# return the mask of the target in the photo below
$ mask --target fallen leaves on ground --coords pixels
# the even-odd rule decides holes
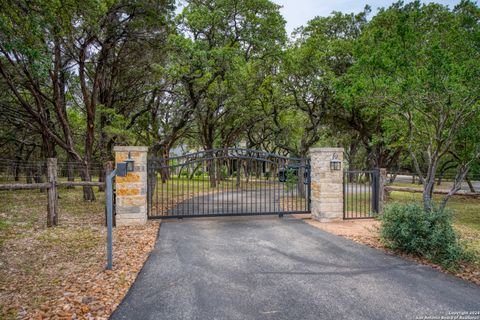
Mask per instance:
[[[2,235],[4,241],[0,249],[0,319],[107,319],[124,297],[143,265],[155,242],[160,223],[151,220],[144,226],[121,226],[114,228],[113,247],[113,271],[105,270],[106,262],[106,229],[104,225],[103,200],[91,205],[78,199],[81,195],[81,189],[65,192],[61,200],[60,226],[53,228],[46,228],[43,202],[44,194],[38,193],[21,193],[3,198],[12,202],[9,207],[0,205],[0,217],[9,222],[9,228]]]
[[[117,227],[114,233],[114,257],[112,270],[105,270],[105,253],[99,256],[100,262],[88,268],[83,272],[71,275],[64,280],[61,285],[63,294],[42,304],[39,311],[34,312],[33,318],[41,318],[55,316],[71,318],[107,319],[123,298],[134,281],[136,277],[154,244],[158,230],[158,223],[150,222],[145,226]]]
[[[41,242],[33,244],[35,261],[28,261],[28,269],[18,270],[10,268],[7,276],[12,280],[2,287],[2,298],[4,305],[3,313],[25,319],[44,319],[55,318],[80,319],[106,319],[121,301],[136,277],[154,244],[158,230],[159,222],[150,222],[144,226],[117,227],[114,231],[114,250],[113,271],[105,270],[106,259],[105,238],[105,229],[94,229],[80,232],[90,234],[96,241],[90,242],[84,248],[81,244],[72,250],[73,244],[68,240],[64,243],[50,248]],[[64,234],[75,232],[65,227],[58,235],[60,242]],[[5,298],[11,301],[6,304]],[[64,246],[70,247],[63,251]],[[82,243],[80,238],[77,243]]]

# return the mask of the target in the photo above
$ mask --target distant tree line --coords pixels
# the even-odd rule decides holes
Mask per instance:
[[[241,146],[276,153],[304,157],[312,146],[333,145],[345,147],[348,167],[358,169],[385,167],[393,171],[408,169],[417,174],[424,188],[423,200],[425,209],[430,209],[435,180],[442,171],[455,175],[454,194],[468,173],[480,173],[480,8],[473,1],[462,1],[452,9],[435,3],[426,4],[397,2],[372,14],[369,7],[356,14],[334,12],[327,17],[316,17],[288,37],[279,6],[268,0],[187,0],[182,10],[176,11],[174,0],[129,0],[99,1],[5,0],[0,5],[0,149],[3,157],[26,161],[55,157],[82,164],[81,179],[91,180],[90,164],[113,160],[112,146],[122,144],[148,145],[153,156],[168,157],[171,149],[180,145],[193,149],[208,149]],[[91,188],[84,187],[84,200],[95,200]]]

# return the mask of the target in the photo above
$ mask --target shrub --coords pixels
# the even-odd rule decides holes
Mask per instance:
[[[381,237],[386,246],[392,249],[423,256],[433,262],[438,263],[447,268],[455,268],[458,264],[465,256],[459,242],[451,223],[451,214],[447,211],[442,211],[435,209],[429,212],[425,211],[423,208],[416,204],[391,204],[385,208],[384,214],[382,218]]]
[[[286,170],[286,178],[285,182],[287,191],[290,191],[295,189],[297,185],[298,179],[297,173],[294,169],[290,168]]]
[[[222,166],[221,169],[221,175],[222,179],[226,179],[229,178],[228,168],[226,166]]]

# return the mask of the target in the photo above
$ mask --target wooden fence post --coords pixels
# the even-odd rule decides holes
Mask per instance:
[[[99,192],[105,192],[106,186],[106,180],[108,175],[112,170],[113,166],[113,162],[109,161],[107,161],[103,166],[103,167],[99,174],[99,182],[105,182],[105,184],[101,185],[98,189]]]
[[[57,158],[47,158],[47,174],[48,182],[50,183],[50,187],[48,189],[47,222],[47,226],[50,227],[56,226],[58,223],[58,216],[57,212],[58,208],[58,199],[56,182],[57,182]]]

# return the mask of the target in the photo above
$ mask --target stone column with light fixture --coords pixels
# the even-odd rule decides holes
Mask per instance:
[[[134,225],[145,224],[147,221],[147,159],[148,147],[140,146],[114,146],[116,164],[124,161],[130,157],[134,162],[133,171],[127,173],[126,177],[115,176],[115,189],[116,199],[115,201],[116,225]]]
[[[344,203],[343,186],[343,170],[344,148],[311,148],[309,151],[310,155],[311,173],[311,213],[314,218],[322,222],[329,222],[343,219],[343,207]]]

